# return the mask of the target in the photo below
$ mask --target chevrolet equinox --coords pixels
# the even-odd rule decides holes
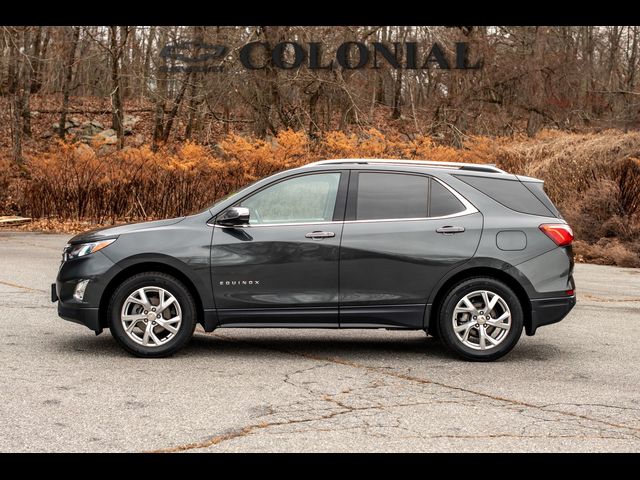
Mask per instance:
[[[485,361],[501,358],[515,346],[523,331],[532,336],[540,326],[558,322],[569,313],[576,301],[573,276],[572,231],[544,192],[541,180],[507,173],[491,165],[418,161],[357,159],[321,161],[272,175],[243,189],[199,213],[179,218],[117,226],[83,233],[72,238],[64,249],[62,261],[51,295],[62,318],[85,325],[99,335],[106,327],[125,350],[140,357],[164,357],[174,353],[189,341],[198,322],[206,332],[225,327],[380,328],[422,330],[436,337],[463,359]]]

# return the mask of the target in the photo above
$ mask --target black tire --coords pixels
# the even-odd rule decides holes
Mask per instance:
[[[514,348],[520,338],[523,327],[523,312],[521,303],[515,292],[504,283],[494,278],[488,277],[474,277],[465,280],[453,286],[444,297],[438,313],[438,326],[437,331],[442,342],[450,349],[465,360],[474,361],[493,361],[505,355]],[[497,294],[506,302],[511,314],[511,326],[503,340],[496,346],[483,350],[478,350],[465,345],[454,331],[453,316],[456,305],[462,300],[464,296],[479,290],[486,290]]]
[[[109,327],[112,335],[119,344],[128,352],[138,357],[151,358],[166,357],[173,354],[188,343],[194,332],[197,320],[197,311],[195,302],[188,288],[181,282],[170,275],[159,272],[144,272],[128,278],[117,287],[110,300],[107,312]],[[182,321],[175,334],[163,344],[155,346],[145,346],[137,343],[128,336],[122,324],[120,315],[127,298],[137,290],[145,287],[159,287],[167,291],[174,296],[180,306]]]

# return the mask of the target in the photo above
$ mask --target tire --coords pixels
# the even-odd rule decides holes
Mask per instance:
[[[517,343],[523,330],[523,312],[521,303],[516,294],[504,283],[492,277],[475,277],[464,280],[452,287],[445,296],[439,309],[437,330],[442,341],[447,347],[463,359],[471,361],[493,361],[507,354]],[[492,307],[491,312],[486,312],[487,299]]]
[[[138,357],[153,358],[170,356],[188,343],[195,329],[197,317],[197,311],[194,299],[189,290],[182,282],[167,274],[159,272],[145,272],[130,277],[117,287],[110,300],[107,315],[110,331],[115,340],[128,352]],[[160,304],[161,298],[165,300],[163,309]]]

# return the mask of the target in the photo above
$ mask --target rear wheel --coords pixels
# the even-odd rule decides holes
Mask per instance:
[[[196,323],[196,309],[194,300],[187,287],[174,277],[160,272],[147,272],[132,276],[123,282],[113,293],[107,313],[111,333],[120,345],[129,352],[140,357],[163,357],[171,355],[184,346],[191,339]]]
[[[490,277],[474,277],[461,282],[450,289],[441,304],[438,321],[438,332],[441,339],[450,349],[465,359],[475,361],[489,361],[497,359],[508,353],[516,344],[521,336],[523,325],[523,311],[518,297],[505,283]]]

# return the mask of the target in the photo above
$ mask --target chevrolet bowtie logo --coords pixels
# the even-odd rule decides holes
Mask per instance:
[[[233,286],[260,285],[260,281],[256,280],[239,280],[235,281],[219,281],[219,285],[224,286]]]

